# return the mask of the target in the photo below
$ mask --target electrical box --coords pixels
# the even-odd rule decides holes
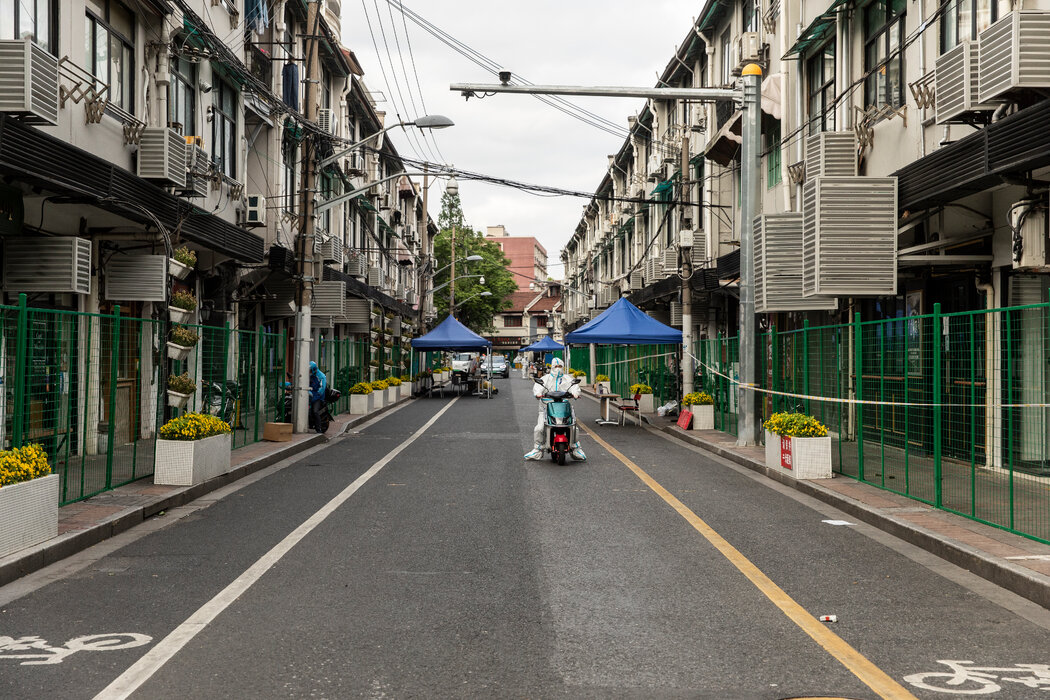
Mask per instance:
[[[1047,263],[1048,235],[1048,221],[1045,203],[1035,199],[1020,201],[1011,208],[1009,216],[1012,233],[1012,260],[1014,269],[1044,271],[1050,268]]]
[[[266,210],[265,197],[261,194],[246,194],[247,204],[245,211],[245,226],[253,227],[266,225]]]

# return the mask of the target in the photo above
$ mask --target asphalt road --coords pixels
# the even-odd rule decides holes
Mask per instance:
[[[586,463],[524,462],[537,412],[527,381],[496,380],[502,392],[491,400],[472,398],[416,400],[317,451],[150,523],[105,557],[61,564],[52,582],[15,599],[0,590],[0,698],[79,698],[132,696],[138,698],[618,698],[961,697],[963,689],[985,690],[991,698],[1046,697],[1050,684],[1050,613],[861,524],[831,524],[849,518],[766,479],[643,428],[596,426],[597,404],[578,401],[580,419],[609,449],[585,433]],[[949,660],[972,662],[984,675],[961,685],[946,685]]]

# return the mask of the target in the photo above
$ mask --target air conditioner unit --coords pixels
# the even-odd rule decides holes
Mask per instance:
[[[374,288],[382,288],[385,283],[385,278],[382,268],[371,267],[367,269],[366,284]]]
[[[798,252],[803,247],[803,214],[798,212],[762,215],[755,218],[753,231],[754,259],[754,289],[755,309],[757,313],[772,313],[782,311],[830,310],[837,308],[837,300],[833,297],[803,296],[803,262]]]
[[[341,265],[343,261],[343,248],[342,241],[335,237],[333,237],[322,243],[320,252],[323,262]]]
[[[763,59],[763,48],[758,32],[744,32],[736,39],[735,48],[735,54],[736,58],[735,67],[737,73],[746,65],[750,63],[760,63]]]
[[[244,219],[244,226],[249,227],[260,227],[266,225],[266,201],[264,195],[257,193],[246,194],[247,205],[246,205]]]
[[[365,167],[364,160],[360,152],[354,151],[344,158],[344,169],[349,175],[365,175]]]
[[[856,133],[852,131],[839,131],[837,132],[822,132],[809,137],[806,142],[805,170],[807,179],[820,176],[853,177],[858,175],[857,162],[858,145]]]
[[[677,301],[671,301],[669,305],[670,317],[670,321],[669,325],[675,327],[682,327],[683,323],[682,308],[682,304]]]
[[[693,243],[690,252],[690,260],[694,271],[703,266],[707,260],[707,240],[704,230],[693,231]]]
[[[345,312],[346,284],[343,280],[329,281],[315,282],[313,286],[313,293],[311,307],[311,314],[330,317],[343,316]]]
[[[190,173],[194,175],[206,176],[210,174],[213,166],[210,158],[207,152],[201,145],[201,137],[197,136],[185,136],[186,147],[187,168]]]
[[[937,58],[935,66],[934,91],[936,122],[940,124],[947,123],[974,112],[995,110],[996,104],[981,104],[978,99],[979,89],[979,43],[966,40]]]
[[[1013,269],[1035,271],[1046,271],[1048,267],[1048,218],[1044,200],[1030,199],[1016,203],[1009,211],[1010,224],[1013,232],[1012,246]]]
[[[371,314],[368,300],[355,297],[350,297],[345,300],[342,321],[346,323],[350,332],[361,333],[367,333],[371,325]]]
[[[37,124],[57,125],[59,108],[59,88],[58,59],[30,39],[0,41],[0,112],[19,116],[28,123]]]
[[[367,266],[365,258],[360,255],[354,255],[347,260],[347,274],[356,277],[364,277],[366,274]]]
[[[406,304],[413,305],[417,303],[417,299],[416,290],[407,290],[405,298]]]
[[[679,261],[677,249],[671,248],[667,248],[663,251],[662,260],[662,268],[665,277],[679,273]]]
[[[187,165],[186,160],[186,142],[175,130],[161,127],[148,127],[143,129],[137,155],[137,175],[144,179],[182,186],[186,184]]]
[[[897,177],[808,177],[803,192],[803,296],[870,296],[895,295],[897,288]]]
[[[168,277],[168,257],[164,255],[116,255],[107,262],[104,269],[105,281],[105,299],[112,301],[129,301],[162,302],[167,299]]]
[[[395,289],[394,297],[399,300],[405,300],[406,292],[404,287],[399,285]]]
[[[978,35],[979,50],[978,69],[979,76],[978,97],[979,103],[986,103],[1006,96],[1019,89],[1050,90],[1050,65],[1047,61],[1047,44],[1050,39],[1050,12],[1034,10],[1009,12]]]
[[[636,291],[644,288],[644,273],[640,270],[636,270],[631,273],[629,278],[630,282],[630,289]]]
[[[88,294],[90,290],[91,270],[91,240],[74,237],[28,237],[8,238],[4,240],[4,271],[3,286],[5,290],[13,292],[38,292]]]
[[[334,133],[335,121],[334,112],[332,109],[324,108],[318,109],[318,116],[317,123],[320,130],[329,134]]]

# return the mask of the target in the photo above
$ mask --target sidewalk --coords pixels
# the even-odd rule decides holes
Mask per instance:
[[[1050,546],[928,505],[922,502],[841,475],[829,480],[797,480],[765,467],[764,447],[737,447],[734,436],[718,431],[685,431],[678,427],[673,419],[661,417],[654,413],[640,416],[647,424],[676,438],[760,473],[841,510],[853,517],[934,554],[999,586],[1050,609]],[[595,393],[586,388],[585,395],[597,402]]]
[[[129,529],[158,513],[183,505],[260,470],[319,445],[410,400],[406,398],[366,415],[341,414],[333,419],[326,435],[313,433],[295,434],[289,442],[258,442],[232,451],[231,471],[195,486],[166,486],[154,485],[151,478],[146,478],[59,508],[58,536],[37,545],[0,558],[0,587]]]

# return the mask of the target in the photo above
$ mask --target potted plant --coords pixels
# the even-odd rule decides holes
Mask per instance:
[[[694,430],[714,430],[714,414],[713,405],[714,401],[712,396],[704,391],[687,393],[682,400],[682,405],[686,407],[691,411],[693,415],[690,428]]]
[[[373,391],[374,405],[375,409],[383,408],[386,404],[386,390],[389,386],[385,380],[376,380],[371,382],[370,386]]]
[[[182,280],[188,276],[195,266],[197,261],[196,252],[189,250],[186,246],[182,246],[174,251],[173,255],[169,260],[169,273],[177,279]]]
[[[411,384],[411,376],[408,374],[401,374],[400,378],[401,382],[400,389],[402,398],[410,398],[414,390]]]
[[[365,382],[358,382],[349,389],[350,399],[350,413],[360,415],[366,414],[371,411],[372,396],[372,389],[369,383]]]
[[[772,415],[764,422],[766,466],[790,475],[797,479],[832,478],[831,449],[831,439],[826,427],[812,416],[800,413],[779,412]]]
[[[196,391],[196,387],[195,380],[189,377],[188,372],[185,372],[181,375],[169,375],[167,392],[169,405],[180,409],[184,407]]]
[[[390,375],[385,380],[388,386],[387,393],[387,402],[391,405],[397,402],[401,394],[400,385],[401,387],[401,380],[396,376]]]
[[[0,529],[0,558],[57,536],[58,530],[59,476],[52,473],[47,454],[40,445],[31,444],[22,447],[0,452],[0,511],[3,525]]]
[[[652,388],[648,385],[641,383],[636,383],[629,387],[630,396],[632,397],[636,394],[640,394],[640,398],[638,403],[639,407],[639,412],[647,413],[651,413],[655,411],[653,399]]]
[[[154,483],[161,485],[192,486],[230,471],[231,447],[231,429],[229,424],[212,415],[197,413],[188,413],[168,421],[161,427],[156,443]]]
[[[598,393],[611,393],[611,384],[608,375],[602,374],[598,374],[595,378],[595,391]]]
[[[194,313],[197,307],[197,300],[192,293],[185,291],[177,291],[171,297],[168,309],[171,321],[177,323],[185,323],[193,320]]]
[[[198,334],[192,330],[182,325],[174,325],[169,332],[169,339],[166,344],[168,357],[175,360],[184,360],[190,353],[199,340]]]

